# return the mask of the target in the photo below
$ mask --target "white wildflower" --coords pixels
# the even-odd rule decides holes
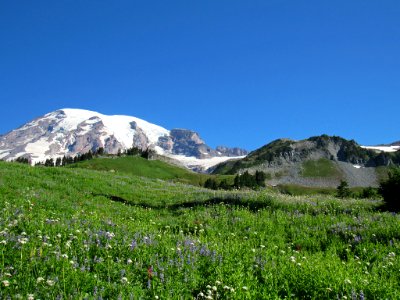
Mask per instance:
[[[37,279],[37,283],[40,283],[44,281],[44,278],[42,277],[38,277]]]
[[[5,287],[8,287],[10,284],[11,283],[7,280],[3,280],[2,283]]]
[[[19,238],[18,241],[20,244],[26,244],[28,242],[28,238]]]
[[[46,281],[46,283],[50,286],[54,286],[55,282],[55,281],[49,279],[49,280]]]
[[[128,283],[128,279],[126,277],[122,277],[121,279],[121,283],[125,284]]]

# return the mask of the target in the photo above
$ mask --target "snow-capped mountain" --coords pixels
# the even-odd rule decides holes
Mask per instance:
[[[110,116],[88,110],[76,109],[60,109],[38,118],[0,137],[0,159],[11,160],[21,157],[29,158],[33,163],[63,156],[73,156],[103,147],[107,153],[114,154],[121,150],[133,147],[144,149],[151,148],[157,153],[177,160],[189,168],[206,169],[224,161],[246,155],[247,151],[236,148],[219,147],[215,150],[208,146],[204,142],[196,132],[184,129],[175,129],[169,130],[135,117],[120,115]]]

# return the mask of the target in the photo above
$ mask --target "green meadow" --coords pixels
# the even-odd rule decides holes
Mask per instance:
[[[104,169],[79,165],[73,168],[31,167],[23,164],[0,162],[0,299],[400,299],[400,218],[398,214],[380,211],[381,200],[337,199],[329,195],[288,196],[273,190],[247,191],[213,191],[179,181],[164,175],[166,171],[152,166],[144,174],[129,171],[134,167],[116,159],[113,163],[122,164],[126,170],[122,171],[114,165]]]

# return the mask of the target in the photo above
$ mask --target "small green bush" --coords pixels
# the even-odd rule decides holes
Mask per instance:
[[[396,168],[389,172],[388,176],[390,177],[385,181],[382,181],[380,185],[379,190],[380,193],[384,199],[386,206],[389,210],[398,211],[400,210],[400,168]]]

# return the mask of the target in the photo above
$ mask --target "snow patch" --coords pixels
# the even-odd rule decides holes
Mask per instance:
[[[99,118],[103,123],[106,128],[106,133],[110,135],[114,135],[117,140],[121,142],[124,147],[129,148],[133,146],[133,138],[136,132],[131,126],[131,123],[134,122],[144,131],[150,142],[155,145],[158,141],[159,137],[169,135],[169,130],[141,119],[134,117],[122,115],[115,115],[109,116],[91,111],[79,109],[60,109],[66,114],[67,118],[60,122],[59,126],[63,127],[68,130],[72,130],[76,129],[80,123],[90,121],[89,119],[93,117]],[[97,122],[99,120],[92,120]]]
[[[200,167],[205,170],[206,170],[220,163],[227,161],[227,160],[238,159],[244,158],[246,156],[232,157],[214,157],[201,159],[194,157],[189,157],[182,155],[164,154],[168,157],[178,160],[184,164],[187,167],[191,169]]]
[[[360,146],[365,149],[369,149],[377,151],[390,152],[395,152],[399,150],[400,150],[400,146]]]

